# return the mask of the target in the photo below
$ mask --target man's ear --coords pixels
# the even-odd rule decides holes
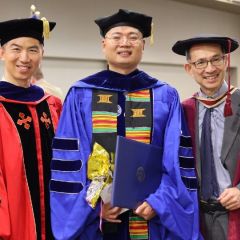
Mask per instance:
[[[103,54],[104,53],[105,47],[105,40],[106,39],[102,38],[101,42],[102,50]]]
[[[184,68],[187,73],[192,76],[192,65],[188,63],[186,63],[185,65],[184,63]]]
[[[3,60],[3,47],[0,47],[0,59]]]
[[[146,42],[144,38],[143,41],[143,52],[145,48],[145,42]]]
[[[228,65],[228,61],[230,61],[230,58],[229,60],[228,55],[226,55],[224,61],[224,67],[226,72]]]

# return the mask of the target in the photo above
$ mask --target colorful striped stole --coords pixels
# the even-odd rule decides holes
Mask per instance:
[[[152,119],[151,90],[141,90],[141,91],[130,93],[126,96],[126,137],[137,141],[149,144],[151,139]],[[130,239],[132,240],[136,239],[140,240],[144,240],[149,239],[148,226],[148,222],[141,217],[137,216],[132,212],[129,217],[129,227]]]
[[[93,133],[107,133],[116,132],[117,114],[112,112],[102,111],[94,111],[92,115],[92,122],[94,127],[93,128]]]
[[[102,146],[110,153],[114,153],[115,151],[116,140],[117,132],[117,112],[118,96],[117,92],[106,91],[95,89],[93,90],[92,101],[92,141],[93,145],[96,142]]]
[[[130,93],[126,96],[126,137],[137,141],[146,143],[150,143],[151,132],[152,124],[152,118],[151,120],[152,112],[150,90],[141,90],[141,91]]]

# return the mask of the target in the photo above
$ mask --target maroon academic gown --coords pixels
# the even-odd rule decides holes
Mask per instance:
[[[232,182],[232,186],[238,186],[239,188],[240,182],[240,138],[239,134],[240,128],[240,105],[239,107],[240,99],[240,91],[238,90],[231,95],[232,103],[233,115],[225,119],[224,133],[223,146],[225,143],[230,146],[227,149],[226,153],[222,153],[226,167],[229,171]],[[196,98],[193,97],[186,100],[182,103],[187,122],[189,128],[193,143],[193,148],[196,161],[200,161],[199,160],[196,153],[199,141],[196,136],[196,132],[195,129],[198,129],[198,109],[197,102]],[[240,240],[240,209],[229,212],[228,235],[228,240]]]

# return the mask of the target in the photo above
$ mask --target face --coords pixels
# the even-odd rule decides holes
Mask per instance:
[[[188,64],[185,64],[185,69],[195,80],[199,84],[201,89],[206,95],[211,96],[220,88],[224,80],[227,66],[226,56],[224,57],[220,44],[198,44],[190,48],[189,55],[190,59],[188,60]],[[198,69],[195,63],[201,63],[206,60],[211,60],[212,62],[208,62],[205,68]],[[221,59],[223,57],[221,61],[216,65],[214,62],[216,62],[215,59]]]
[[[102,41],[102,48],[109,66],[109,69],[116,72],[127,74],[135,70],[140,62],[141,60],[144,48],[144,41],[142,37],[142,33],[137,29],[132,27],[126,26],[119,26],[111,29],[106,33],[105,37]]]
[[[43,55],[43,47],[38,40],[33,38],[27,37],[22,37],[11,40],[4,45],[1,50],[1,58],[4,62],[4,75],[7,80],[18,85],[23,85],[29,82],[30,83],[31,78],[33,74],[39,66]]]

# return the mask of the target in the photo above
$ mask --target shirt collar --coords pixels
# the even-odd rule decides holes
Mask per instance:
[[[210,97],[205,94],[200,90],[198,93],[198,96],[204,98],[214,99],[222,95],[227,92],[228,87],[226,82],[224,81],[222,85],[221,86],[214,95]]]

